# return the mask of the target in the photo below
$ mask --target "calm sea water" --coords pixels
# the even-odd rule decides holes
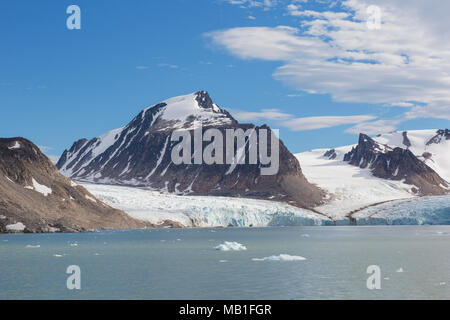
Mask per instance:
[[[113,231],[78,234],[32,234],[0,235],[0,299],[450,299],[450,226],[378,227],[296,227],[253,229],[180,229]],[[381,290],[368,290],[366,286],[367,277],[366,270],[369,265],[378,265],[381,269]],[[81,290],[67,290],[66,285],[68,265],[78,265],[81,269]],[[213,248],[225,241],[236,241],[248,247],[246,251],[220,251]],[[281,254],[306,257],[305,261],[255,261],[251,259],[267,257]]]

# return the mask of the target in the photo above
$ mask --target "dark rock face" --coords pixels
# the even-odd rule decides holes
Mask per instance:
[[[403,137],[403,144],[408,147],[412,147],[410,146],[412,145],[408,137],[407,132],[408,131],[405,131],[402,133]]]
[[[446,181],[440,177],[437,173],[417,158],[412,152],[407,149],[397,148],[393,149],[387,146],[378,143],[366,135],[361,134],[357,146],[344,156],[344,161],[361,168],[369,168],[374,176],[385,179],[395,180],[399,181],[403,179],[405,183],[415,186],[414,190],[421,195],[439,195],[446,194],[448,185]]]
[[[441,129],[436,132],[436,136],[435,136],[429,140],[426,144],[428,146],[434,144],[439,144],[441,141],[446,140],[450,140],[450,130],[448,129]]]
[[[336,151],[335,149],[331,149],[326,152],[325,151],[324,157],[328,158],[328,159],[332,160],[336,159],[337,156]]]
[[[228,196],[267,199],[286,202],[301,207],[311,207],[321,202],[324,195],[322,191],[308,182],[303,175],[298,161],[279,140],[279,172],[271,176],[260,175],[261,164],[249,164],[249,147],[245,147],[246,163],[233,166],[229,164],[174,164],[171,157],[172,151],[177,142],[171,141],[172,132],[179,129],[186,129],[194,141],[194,130],[201,123],[203,132],[212,128],[219,130],[225,138],[227,129],[241,129],[245,131],[251,129],[258,133],[262,128],[269,131],[268,141],[273,133],[267,126],[258,127],[251,124],[240,124],[226,111],[214,104],[207,92],[203,91],[191,95],[173,98],[145,109],[126,126],[120,129],[114,130],[104,136],[90,140],[78,140],[70,150],[64,152],[57,166],[63,174],[78,180],[99,183],[139,186],[181,194]],[[202,142],[204,150],[210,142]],[[271,147],[270,143],[268,149],[270,155]]]
[[[147,225],[131,218],[121,211],[111,208],[98,200],[84,188],[75,184],[72,180],[63,176],[45,155],[31,142],[23,138],[0,139],[0,232],[77,232],[95,229],[114,229],[141,228]],[[19,223],[25,226],[21,230],[16,230],[10,226]]]

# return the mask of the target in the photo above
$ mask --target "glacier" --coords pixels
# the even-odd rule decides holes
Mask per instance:
[[[291,206],[287,204],[267,200],[245,199],[239,198],[208,196],[183,196],[146,189],[133,187],[93,184],[83,183],[82,185],[98,199],[115,208],[122,210],[132,217],[159,225],[169,220],[179,223],[186,227],[256,227],[279,226],[309,226],[332,225],[335,223],[330,218],[312,211]]]
[[[358,225],[450,225],[450,195],[438,196],[425,197],[394,201],[366,208],[352,215]]]
[[[259,227],[282,226],[319,226],[378,225],[450,225],[450,196],[431,196],[389,201],[381,204],[366,207],[348,216],[340,216],[333,219],[312,211],[273,201],[210,196],[183,196],[141,188],[83,183],[82,185],[98,199],[115,208],[122,210],[132,217],[159,225],[168,220],[177,222],[186,227]],[[341,210],[337,206],[335,210]]]

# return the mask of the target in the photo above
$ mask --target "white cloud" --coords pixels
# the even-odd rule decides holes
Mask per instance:
[[[293,117],[292,116],[291,114],[284,113],[281,111],[277,109],[264,109],[260,112],[251,112],[235,110],[236,111],[231,111],[232,115],[239,121],[247,121],[270,120],[275,120],[273,121],[281,120],[285,120]]]
[[[257,59],[283,62],[281,66],[274,71],[274,77],[298,90],[313,93],[330,94],[335,101],[346,102],[371,103],[400,106],[411,108],[405,115],[405,119],[424,117],[450,119],[450,19],[446,16],[450,9],[450,3],[436,0],[425,1],[411,0],[407,4],[403,1],[380,0],[376,2],[382,13],[382,24],[380,30],[368,30],[366,23],[368,18],[366,10],[374,1],[358,0],[346,0],[332,12],[328,11],[321,12],[304,10],[296,4],[285,7],[291,15],[301,17],[301,29],[290,26],[235,28],[208,33],[207,36],[215,43],[241,59]]]
[[[289,128],[293,131],[303,131],[319,129],[332,127],[349,124],[352,124],[375,119],[377,117],[370,115],[359,115],[357,116],[324,116],[314,117],[298,118],[289,120],[282,123],[282,125]]]
[[[397,130],[395,125],[399,122],[398,121],[392,120],[376,120],[378,121],[367,122],[363,122],[356,125],[346,130],[347,133],[357,134],[362,133],[369,135],[373,135],[387,133]]]
[[[39,148],[41,152],[45,153],[53,149],[52,147],[46,146],[38,146],[38,148]]]
[[[165,63],[160,63],[156,65],[161,68],[167,68],[176,69],[179,67],[176,65]]]
[[[223,0],[233,5],[238,5],[243,8],[253,8],[258,7],[267,10],[273,7],[277,4],[278,0]]]

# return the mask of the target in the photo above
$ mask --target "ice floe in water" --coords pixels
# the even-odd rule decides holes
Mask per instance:
[[[55,254],[52,256],[56,257],[60,258],[58,257],[62,257],[64,256],[59,254]]]
[[[215,247],[216,250],[225,251],[240,251],[247,250],[247,248],[243,245],[237,242],[231,242],[225,241],[224,243],[219,245]]]
[[[287,254],[281,254],[279,255],[273,255],[268,257],[260,258],[252,258],[253,261],[303,261],[307,259],[301,256],[295,256]]]
[[[40,248],[40,245],[27,245],[26,248]]]
[[[404,269],[400,267],[399,270],[398,268],[396,272],[399,273],[403,273],[404,271]]]

